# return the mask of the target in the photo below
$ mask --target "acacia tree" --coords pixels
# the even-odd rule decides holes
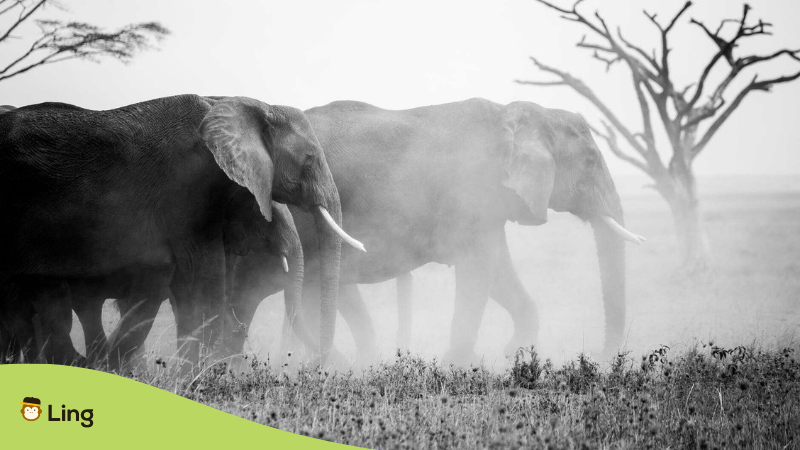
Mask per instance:
[[[114,31],[105,31],[94,25],[82,22],[54,20],[33,20],[33,16],[44,10],[47,5],[60,6],[53,0],[0,0],[0,45],[8,44],[15,40],[24,39],[13,34],[24,24],[33,21],[39,29],[36,37],[14,57],[4,61],[0,60],[0,82],[42,66],[73,59],[79,59],[99,62],[104,56],[128,63],[138,51],[152,48],[154,43],[168,35],[169,31],[157,22],[150,22],[131,24]]]
[[[694,273],[709,269],[710,255],[707,237],[702,225],[695,179],[692,165],[723,124],[738,107],[749,93],[756,91],[769,91],[772,86],[798,79],[800,73],[761,80],[757,74],[734,95],[728,95],[730,86],[744,70],[783,56],[800,61],[800,50],[780,49],[765,55],[736,55],[739,41],[753,36],[768,35],[771,24],[759,20],[754,23],[749,22],[750,6],[745,4],[740,18],[722,20],[714,30],[694,18],[688,21],[714,42],[717,49],[705,65],[696,82],[684,87],[676,86],[670,72],[670,49],[668,41],[670,31],[692,5],[689,1],[667,22],[658,21],[656,14],[643,13],[660,33],[660,48],[649,53],[642,47],[625,38],[619,27],[614,34],[598,11],[590,18],[578,10],[579,0],[569,9],[559,7],[545,0],[536,1],[560,13],[563,19],[580,24],[589,30],[595,39],[587,41],[585,35],[576,45],[589,51],[592,57],[604,63],[606,71],[620,61],[629,70],[642,119],[641,131],[632,131],[585,82],[564,71],[531,58],[537,69],[556,76],[554,81],[516,81],[522,84],[540,86],[568,86],[594,105],[603,116],[604,131],[594,130],[607,144],[613,154],[644,172],[654,181],[654,187],[670,206],[681,253],[683,271]],[[655,108],[667,138],[671,157],[666,165],[658,152],[651,107]],[[714,85],[708,80],[713,68],[721,66],[725,68],[724,76]],[[617,134],[621,135],[632,151],[621,147]]]

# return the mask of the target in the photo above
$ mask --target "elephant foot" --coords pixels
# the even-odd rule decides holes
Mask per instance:
[[[604,347],[602,351],[596,356],[598,362],[605,363],[611,363],[618,357],[627,355],[628,351],[622,348],[615,346],[613,347]]]
[[[598,361],[605,363],[609,363],[620,355],[628,354],[625,348],[626,347],[624,336],[620,330],[615,332],[607,333],[604,346],[601,352],[597,355]],[[621,330],[621,326],[617,328]]]
[[[449,365],[451,364],[460,367],[476,367],[482,365],[483,361],[482,357],[475,353],[473,349],[457,349],[451,348],[444,356],[442,360],[444,365]]]
[[[536,346],[537,342],[536,337],[526,336],[519,336],[515,335],[508,343],[504,348],[504,356],[509,357],[513,357],[521,348],[527,350],[531,349],[531,348]]]

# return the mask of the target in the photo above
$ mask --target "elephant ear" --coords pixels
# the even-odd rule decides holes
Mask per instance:
[[[505,164],[502,184],[515,192],[527,207],[532,216],[534,224],[544,224],[547,220],[547,211],[554,184],[556,166],[552,151],[552,129],[542,111],[538,111],[512,104],[507,107],[501,119],[504,137],[502,145],[502,152]]]
[[[250,98],[240,97],[229,97],[216,101],[203,119],[200,129],[201,137],[219,165],[229,178],[247,189],[254,195],[260,210],[267,221],[272,221],[271,195],[274,173],[274,163],[270,153],[273,115],[268,105]]]

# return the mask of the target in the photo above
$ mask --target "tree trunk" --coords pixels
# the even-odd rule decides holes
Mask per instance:
[[[689,165],[676,165],[674,159],[667,174],[663,173],[656,181],[657,188],[670,207],[679,251],[680,265],[677,271],[683,275],[694,276],[709,272],[712,262],[708,238],[702,220],[694,175]]]
[[[688,198],[677,196],[668,200],[672,213],[676,235],[678,242],[681,261],[681,271],[688,275],[693,275],[705,273],[711,268],[711,256],[708,238],[701,217],[698,200],[694,198]]]

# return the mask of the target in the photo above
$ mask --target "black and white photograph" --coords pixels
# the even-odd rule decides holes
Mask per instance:
[[[344,444],[369,449],[800,449],[800,3],[796,0],[404,0],[137,0],[0,0],[0,376],[21,365],[34,374],[54,364],[126,378],[251,422],[304,437],[301,446]],[[102,405],[61,404],[37,391],[8,390],[15,427],[46,427],[44,405],[86,415],[93,433],[107,425]],[[229,444],[268,446],[269,441],[233,434]],[[146,447],[148,421],[126,423]]]

